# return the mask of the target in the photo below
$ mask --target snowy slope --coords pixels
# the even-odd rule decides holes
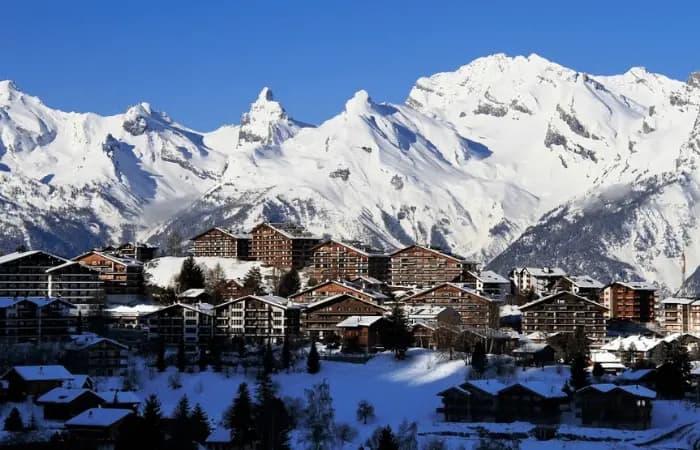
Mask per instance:
[[[195,262],[205,270],[210,270],[215,268],[217,264],[223,269],[226,279],[230,280],[233,279],[241,281],[250,269],[256,267],[260,268],[263,279],[272,275],[272,268],[262,268],[259,262],[251,261],[243,261],[232,258],[204,257],[195,257]],[[180,272],[183,263],[186,258],[182,257],[161,257],[151,260],[145,264],[144,269],[149,283],[161,287],[174,287],[175,279]]]

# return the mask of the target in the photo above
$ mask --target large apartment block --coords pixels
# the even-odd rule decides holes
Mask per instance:
[[[371,277],[383,281],[387,280],[390,257],[378,251],[364,246],[359,243],[347,243],[331,240],[317,245],[310,250],[310,256],[308,262],[308,273],[310,278],[318,281],[335,280],[349,280],[361,277]]]
[[[194,351],[201,345],[206,344],[211,340],[213,333],[214,313],[212,305],[204,304],[196,304],[192,305],[176,303],[145,315],[148,326],[149,340],[161,340],[165,345],[172,346],[178,345],[182,341],[188,351]]]
[[[406,286],[427,287],[446,282],[461,282],[467,271],[474,271],[478,269],[478,264],[434,249],[418,245],[413,245],[396,251],[390,255],[390,268],[389,272],[391,284],[395,286]]]
[[[228,258],[249,259],[250,253],[251,235],[238,234],[223,228],[215,227],[189,239],[193,242],[192,252],[195,257],[217,257]]]
[[[574,333],[578,327],[582,327],[586,336],[597,341],[602,341],[606,335],[606,327],[605,318],[606,308],[598,303],[569,292],[560,292],[525,304],[519,307],[522,313],[522,331],[526,334],[540,331],[546,335],[565,332]]]
[[[252,233],[250,255],[253,259],[261,262],[266,265],[284,269],[303,267],[310,255],[311,249],[319,243],[320,239],[312,235],[299,225],[286,223],[262,223],[253,228]]]
[[[73,258],[73,260],[100,272],[100,279],[105,283],[105,293],[108,297],[113,296],[137,296],[142,295],[144,290],[143,275],[143,263],[134,259],[128,259],[116,256],[112,254],[95,251],[91,251]]]
[[[215,306],[215,336],[230,339],[236,337],[242,337],[251,342],[262,342],[281,343],[285,337],[298,335],[300,331],[300,312],[301,308],[285,298],[270,295],[262,296],[248,295]]]
[[[700,299],[694,298],[671,297],[661,301],[659,311],[660,317],[658,317],[660,323],[664,331],[669,334],[674,333],[687,333],[700,335]]]
[[[510,272],[509,277],[515,290],[514,294],[524,296],[533,294],[536,296],[544,296],[555,292],[557,284],[562,278],[566,276],[566,272],[563,269],[555,267],[517,267]]]
[[[0,297],[0,341],[7,343],[58,341],[67,339],[75,324],[75,316],[69,312],[75,307],[68,302],[57,298],[39,297]]]
[[[655,318],[656,287],[647,282],[623,282],[617,281],[610,284],[603,289],[603,304],[608,310],[608,316],[611,318],[624,319],[636,322],[653,322]]]
[[[458,313],[461,319],[462,325],[474,328],[497,328],[499,319],[499,307],[502,303],[499,299],[485,296],[463,284],[455,283],[442,283],[442,284],[426,289],[403,299],[406,304],[412,306],[424,305],[444,307],[450,307]]]
[[[0,257],[0,297],[46,297],[48,293],[48,280],[47,269],[66,263],[66,259],[40,251],[27,251],[25,252],[15,252]]]

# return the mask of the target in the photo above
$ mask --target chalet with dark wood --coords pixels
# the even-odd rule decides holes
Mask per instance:
[[[527,342],[512,351],[512,355],[519,364],[523,366],[534,366],[543,367],[549,364],[554,364],[556,350],[551,345],[543,343],[535,343]]]
[[[492,271],[483,270],[485,271],[468,271],[463,274],[463,284],[484,296],[504,300],[507,296],[511,295],[511,282],[504,277]]]
[[[73,376],[64,366],[56,365],[39,365],[35,366],[15,366],[2,375],[1,379],[8,382],[8,395],[10,399],[17,400],[25,399],[28,395],[39,396],[55,388],[60,387],[67,381],[72,380]]]
[[[586,336],[600,343],[606,337],[606,329],[605,316],[606,308],[600,304],[569,292],[560,292],[519,306],[522,314],[522,333],[529,334],[535,332],[541,332],[546,335],[563,332],[574,333],[578,327],[582,327]]]
[[[250,257],[251,235],[236,233],[227,229],[215,227],[201,233],[189,239],[193,242],[192,252],[195,257],[213,257],[230,258],[247,259]]]
[[[326,281],[302,290],[290,296],[290,299],[296,303],[303,304],[313,303],[322,299],[341,294],[349,294],[358,298],[380,304],[390,298],[380,292],[364,288],[357,284],[347,281],[339,281],[333,280],[331,281]]]
[[[478,269],[478,264],[431,248],[418,245],[413,245],[396,251],[390,255],[390,283],[395,286],[408,286],[427,287],[446,282],[461,282],[466,272]]]
[[[625,282],[617,281],[610,284],[603,289],[603,303],[607,310],[607,316],[611,318],[625,319],[637,322],[653,322],[655,318],[655,312],[656,294],[657,288],[652,284],[645,282]]]
[[[213,306],[208,304],[196,304],[192,305],[179,303],[175,303],[143,316],[147,319],[149,340],[162,340],[166,346],[177,346],[181,341],[185,343],[186,351],[191,352],[197,351],[201,345],[207,344],[211,339],[213,335],[214,311]]]
[[[87,448],[111,448],[118,437],[122,426],[130,420],[134,420],[135,416],[133,411],[129,409],[97,408],[91,408],[68,420],[64,425],[72,439],[79,442]]]
[[[38,405],[43,407],[43,417],[47,420],[56,420],[65,421],[91,408],[96,408],[100,406],[104,403],[103,399],[92,391],[87,389],[70,389],[61,387],[57,387],[39,397],[35,402]]]
[[[81,264],[75,261],[69,261],[46,270],[48,278],[48,297],[58,297],[71,303],[76,306],[75,315],[79,313],[84,317],[93,317],[101,315],[106,299],[105,284],[101,276],[101,272],[95,268]]]
[[[205,289],[199,288],[193,288],[182,292],[177,295],[177,300],[181,303],[193,304],[200,303],[204,303],[209,302],[210,296]]]
[[[310,278],[318,281],[335,280],[349,280],[361,277],[371,277],[380,280],[387,280],[390,256],[356,242],[348,243],[332,240],[317,245],[310,250],[310,257],[307,264],[308,268],[307,272]]]
[[[421,305],[405,308],[409,324],[412,330],[414,345],[424,348],[437,349],[442,349],[446,348],[452,344],[461,331],[461,318],[458,312],[450,307],[432,306]]]
[[[323,299],[307,305],[302,314],[302,332],[314,339],[318,339],[322,340],[332,336],[338,336],[338,331],[337,324],[350,317],[355,316],[383,316],[388,313],[388,309],[371,301],[359,298],[347,293],[343,293]]]
[[[576,406],[583,425],[596,427],[630,429],[640,430],[647,429],[651,426],[652,412],[652,402],[656,397],[656,392],[645,387],[637,385],[618,386],[613,384],[594,384],[581,389],[576,392]]]
[[[250,256],[255,260],[260,261],[265,265],[284,269],[304,267],[311,253],[311,249],[319,243],[320,239],[312,235],[299,225],[287,223],[262,223],[253,228],[251,241]]]
[[[497,418],[498,393],[507,386],[506,385],[494,379],[488,379],[484,380],[471,380],[458,386],[451,387],[437,394],[442,398],[443,407],[437,409],[437,412],[444,414],[445,421],[452,422],[494,422]]]
[[[115,390],[111,391],[106,391],[96,392],[96,394],[102,398],[104,402],[101,406],[104,408],[123,409],[129,409],[137,413],[142,400],[134,391],[128,391]]]
[[[26,251],[24,252],[14,252],[0,257],[0,297],[44,297],[48,295],[48,279],[47,270],[65,263],[66,259],[41,251]]]
[[[58,298],[46,297],[30,297],[22,298],[17,297],[13,298],[0,298],[0,341],[7,343],[40,342],[53,342],[66,340],[75,325],[76,319],[71,311],[76,307],[68,302]]]
[[[382,334],[387,325],[385,317],[373,315],[374,316],[351,316],[337,324],[336,326],[340,331],[343,351],[348,353],[359,352],[369,353],[382,345]]]
[[[506,387],[498,392],[498,399],[496,415],[498,422],[506,422],[525,421],[540,424],[559,424],[562,406],[568,402],[568,397],[561,388],[549,383],[537,381],[519,382]]]
[[[91,334],[73,336],[73,341],[66,347],[65,363],[66,367],[73,373],[87,374],[91,376],[119,376],[125,374],[128,364],[129,354],[128,347],[114,340],[107,338]]]
[[[555,287],[555,291],[567,291],[596,302],[599,302],[604,286],[601,282],[587,275],[580,276],[566,275],[559,279]]]
[[[109,246],[97,250],[102,252],[109,253],[121,258],[137,260],[144,263],[154,259],[159,248],[155,246],[141,242],[128,242],[115,246]]]
[[[259,343],[263,342],[282,343],[287,336],[297,336],[300,332],[300,317],[301,307],[286,298],[269,295],[261,296],[249,295],[226,302],[215,307],[215,335],[227,341],[240,336],[249,342]]]
[[[101,275],[100,278],[104,283],[105,292],[109,301],[110,296],[138,296],[143,294],[144,285],[143,282],[143,263],[134,259],[128,259],[116,256],[112,254],[95,251],[91,251],[73,258],[73,260],[99,271]]]
[[[463,325],[478,328],[494,328],[498,327],[500,300],[484,296],[462,284],[456,283],[443,283],[424,290],[403,299],[408,306],[426,305],[433,306],[450,307],[459,314]]]

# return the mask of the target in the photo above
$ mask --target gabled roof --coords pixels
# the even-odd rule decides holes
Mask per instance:
[[[524,381],[512,384],[501,391],[514,388],[514,387],[519,386],[542,397],[550,399],[557,398],[565,398],[568,396],[562,391],[561,387],[558,388],[553,384],[540,381]]]
[[[365,256],[390,256],[387,254],[379,251],[375,249],[371,249],[367,248],[364,249],[352,243],[340,241],[338,240],[330,239],[322,242],[316,245],[309,250],[313,251],[325,245],[330,244],[336,244],[344,247],[350,250],[361,254]]]
[[[299,291],[289,296],[293,298],[301,296],[308,292],[312,291],[324,286],[331,284],[344,287],[356,292],[382,301],[390,298],[383,293],[368,289],[363,289],[362,287],[350,282],[346,281],[328,280],[315,285]]]
[[[383,306],[373,302],[366,300],[362,299],[351,294],[345,293],[342,293],[329,297],[324,298],[318,301],[306,305],[306,310],[311,309],[337,300],[344,297],[348,297],[361,302],[375,307],[381,309],[385,311],[389,311],[389,309]]]
[[[247,295],[234,299],[233,299],[215,306],[214,309],[216,309],[227,306],[231,304],[246,300],[247,299],[254,299],[271,305],[282,309],[286,309],[290,308],[301,307],[286,298],[272,295]]]
[[[98,272],[99,274],[99,270],[95,268],[88,265],[82,264],[80,262],[76,261],[66,261],[66,262],[57,266],[52,267],[46,270],[46,273],[50,273],[56,271],[69,267],[76,265],[78,265],[81,267],[91,271]]]
[[[76,306],[69,302],[58,297],[0,297],[0,309],[5,308],[11,307],[19,303],[26,301],[35,304],[38,308],[42,308],[56,302],[59,302],[70,308],[75,308]]]
[[[73,379],[64,381],[63,387],[67,388],[76,389],[80,389],[84,387],[89,380],[90,385],[94,387],[94,380],[89,376],[85,374],[73,374]]]
[[[308,239],[319,240],[319,237],[314,236],[303,227],[299,225],[291,223],[272,223],[267,222],[256,225],[254,228],[253,226],[253,231],[260,227],[265,226],[269,227],[278,232],[288,239]]]
[[[619,337],[614,339],[601,347],[602,350],[611,351],[618,351],[621,349],[627,351],[633,346],[636,351],[641,352],[647,352],[663,342],[663,339],[637,335],[631,335],[633,336]]]
[[[376,278],[368,276],[360,276],[350,280],[350,282],[354,283],[358,283],[361,280],[366,282],[370,284],[385,284],[380,280]]]
[[[137,304],[132,306],[124,305],[119,305],[113,306],[109,308],[104,309],[103,312],[109,314],[113,316],[132,315],[143,315],[157,311],[163,308],[161,305],[143,304]]]
[[[183,303],[176,302],[172,304],[158,309],[158,310],[148,313],[144,314],[144,318],[161,312],[171,308],[180,307],[202,314],[212,316],[211,308],[205,307],[197,307],[199,306],[210,305],[205,303],[192,305]]]
[[[617,381],[639,381],[646,377],[655,373],[655,369],[629,369],[617,376]]]
[[[529,302],[519,307],[521,311],[523,311],[539,304],[547,302],[561,296],[571,296],[583,302],[586,302],[605,310],[609,309],[604,306],[587,298],[574,294],[570,292],[558,292],[548,296]]]
[[[593,384],[585,387],[578,390],[577,393],[584,393],[593,390],[603,393],[609,393],[617,390],[626,392],[634,396],[652,399],[656,398],[656,392],[643,386],[637,385],[630,385],[620,386],[608,383],[602,383],[598,384]]]
[[[18,252],[14,252],[1,256],[0,257],[0,265],[9,262],[13,261],[38,254],[43,254],[57,259],[63,261],[67,261],[66,259],[46,252],[37,250],[32,251]]]
[[[579,288],[601,289],[605,286],[601,282],[587,275],[575,276],[570,275],[563,277]]]
[[[39,397],[36,401],[38,404],[44,403],[65,404],[73,402],[76,399],[86,394],[94,397],[99,400],[99,396],[89,389],[57,387]]]
[[[617,284],[621,285],[633,290],[656,291],[659,289],[652,284],[645,281],[613,281],[607,286],[611,286]]]
[[[489,297],[483,295],[477,291],[463,284],[451,282],[444,282],[426,289],[422,290],[403,299],[405,301],[409,301],[416,297],[421,296],[446,286],[453,287],[465,293],[467,293],[485,301],[493,303],[498,303],[502,302],[502,300]]]
[[[461,386],[453,386],[451,387],[446,389],[438,393],[437,396],[445,396],[447,393],[452,392],[456,392],[462,395],[467,396],[471,396],[472,394]]]
[[[566,271],[558,267],[525,267],[520,270],[529,272],[532,276],[539,277],[561,277],[566,276]]]
[[[72,418],[65,422],[65,425],[69,427],[108,427],[114,425],[128,416],[133,414],[133,411],[128,409],[100,408],[91,408]]]
[[[104,400],[108,404],[140,404],[143,400],[133,391],[100,391],[95,393]]]
[[[73,345],[75,349],[84,349],[103,342],[109,343],[125,350],[129,348],[115,340],[97,335],[85,334],[81,335],[72,335],[71,337]]]
[[[97,255],[114,262],[128,267],[143,267],[143,262],[135,259],[120,257],[114,255],[109,253],[92,250],[81,254],[77,256],[72,259],[73,261],[77,261],[91,254]]]
[[[369,327],[381,320],[383,320],[383,316],[350,316],[336,325],[336,327],[341,328]]]
[[[468,380],[460,386],[464,387],[467,386],[471,386],[485,393],[492,395],[496,395],[502,390],[509,386],[495,379],[485,379],[483,380]]]
[[[237,234],[230,230],[224,228],[218,227],[213,227],[189,239],[190,240],[195,240],[200,237],[214,230],[219,231],[224,234],[232,238],[237,239],[249,239],[252,237],[248,234]]]
[[[661,301],[662,304],[673,304],[688,305],[692,304],[698,300],[697,298],[672,297],[669,297]]]
[[[62,365],[28,365],[26,366],[15,366],[6,372],[1,378],[4,378],[12,371],[16,372],[24,381],[63,381],[73,379],[73,375]]]
[[[431,252],[441,257],[447,258],[460,263],[467,262],[471,262],[461,257],[428,247],[417,244],[412,245],[399,249],[389,254],[392,258],[397,255],[403,252],[414,248],[418,248],[426,251]]]
[[[468,273],[477,279],[485,283],[510,284],[510,281],[494,271],[486,270],[479,273],[470,271]]]

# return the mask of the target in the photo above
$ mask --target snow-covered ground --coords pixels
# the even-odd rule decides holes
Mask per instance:
[[[227,279],[242,279],[251,268],[255,267],[259,267],[264,278],[273,275],[273,269],[269,268],[263,268],[259,262],[253,261],[243,261],[233,258],[205,257],[195,257],[196,263],[202,266],[205,270],[212,269],[218,264],[220,264],[224,272]],[[162,287],[169,287],[173,286],[175,277],[179,274],[185,257],[172,257],[168,256],[154,259],[145,265],[145,272],[149,278],[149,283]]]

